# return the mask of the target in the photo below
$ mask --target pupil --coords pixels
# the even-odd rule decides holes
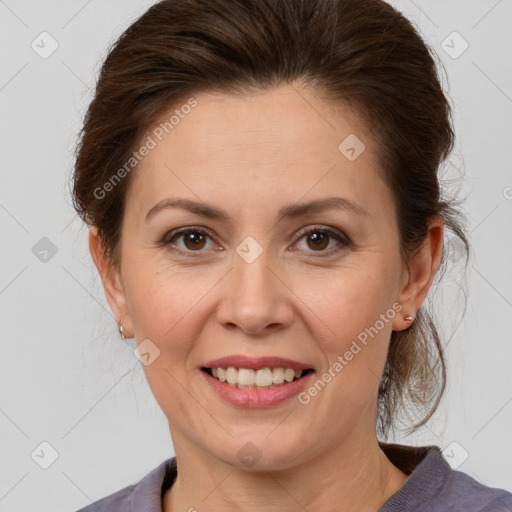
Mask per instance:
[[[327,237],[323,234],[314,232],[310,236],[310,238],[315,246],[315,248],[321,247],[325,246],[325,241]]]
[[[203,235],[199,233],[195,232],[196,233],[189,233],[187,237],[188,243],[194,247],[192,248],[197,248],[201,241],[202,241]]]

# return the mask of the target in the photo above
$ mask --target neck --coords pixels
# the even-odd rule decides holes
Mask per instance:
[[[405,483],[407,476],[390,462],[380,448],[374,435],[373,438],[346,439],[340,445],[288,469],[279,471],[256,471],[237,469],[189,445],[182,453],[176,452],[179,473],[174,484],[164,496],[164,512],[199,510],[203,512],[222,510],[228,512],[251,512],[255,510],[292,512],[302,508],[306,510],[336,510],[342,512],[375,512]]]

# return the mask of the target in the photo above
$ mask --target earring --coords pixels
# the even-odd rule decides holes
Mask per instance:
[[[410,315],[409,315],[405,317],[405,321],[410,321],[414,318]]]
[[[120,325],[119,330],[121,336],[123,340],[126,340],[127,339],[123,332],[124,330],[122,325]]]

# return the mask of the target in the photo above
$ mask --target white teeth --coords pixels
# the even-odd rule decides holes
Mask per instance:
[[[263,369],[258,369],[256,372],[255,378],[255,382],[256,386],[262,387],[266,387],[272,385],[273,381],[273,373],[271,369],[269,368],[265,368]]]
[[[276,384],[282,384],[284,381],[284,369],[282,368],[276,368],[272,370],[273,378],[273,383]]]
[[[226,382],[233,387],[245,389],[267,389],[272,388],[285,382],[290,382],[301,377],[304,370],[295,370],[291,368],[273,368],[275,369],[265,368],[256,370],[244,368],[239,368],[229,367],[225,369],[220,367],[211,369],[212,375],[222,382]]]
[[[226,379],[229,384],[237,384],[238,382],[238,370],[232,367],[228,367],[226,371]]]
[[[241,386],[252,386],[254,385],[255,377],[255,373],[253,369],[239,369],[238,372],[238,384]]]
[[[284,378],[287,382],[291,382],[293,381],[295,376],[295,372],[293,369],[289,368],[287,368],[284,372]]]

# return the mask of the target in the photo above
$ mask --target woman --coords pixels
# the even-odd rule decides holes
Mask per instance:
[[[153,6],[121,35],[106,59],[81,135],[74,175],[74,204],[90,228],[89,245],[122,338],[134,338],[149,386],[167,418],[176,454],[141,480],[83,509],[138,512],[292,510],[382,511],[512,510],[512,494],[486,486],[448,465],[438,446],[413,447],[379,441],[392,429],[402,406],[424,408],[414,431],[434,414],[446,385],[442,343],[424,303],[434,278],[444,271],[443,238],[447,227],[470,249],[454,204],[442,199],[436,171],[454,146],[449,106],[439,82],[432,54],[407,19],[382,0],[214,0],[163,1]]]

